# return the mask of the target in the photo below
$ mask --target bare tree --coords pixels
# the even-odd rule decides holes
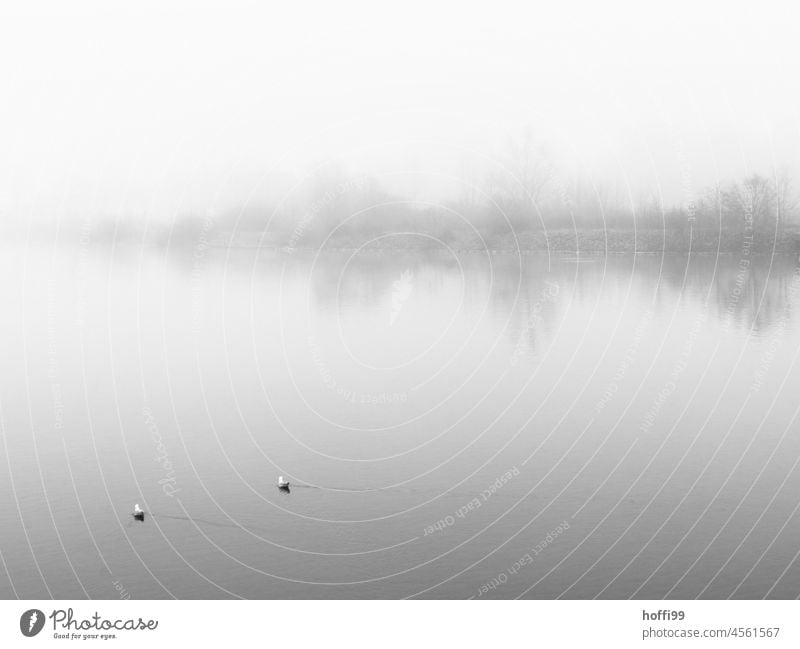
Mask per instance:
[[[727,216],[735,222],[741,223],[745,230],[764,229],[774,225],[775,207],[775,195],[774,184],[764,177],[757,174],[754,174],[744,179],[741,183],[735,183],[722,193],[722,205]]]
[[[778,228],[782,227],[786,222],[794,219],[798,205],[798,199],[793,189],[792,181],[787,167],[783,166],[776,174],[774,183],[776,220]]]
[[[504,169],[499,173],[494,175],[491,180],[492,187],[490,192],[508,215],[521,223],[532,224],[536,218],[535,211],[541,204],[552,181],[553,168],[545,144],[536,139],[530,131],[526,131],[523,136],[508,143],[507,149],[502,157]]]

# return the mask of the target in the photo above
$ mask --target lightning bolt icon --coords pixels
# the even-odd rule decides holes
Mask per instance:
[[[29,630],[30,632],[33,628],[38,618],[37,613],[33,612],[30,617],[29,624]]]

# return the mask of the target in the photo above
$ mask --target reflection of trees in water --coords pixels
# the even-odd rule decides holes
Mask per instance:
[[[507,333],[516,344],[533,349],[542,330],[551,325],[557,311],[558,296],[551,295],[559,286],[548,273],[546,256],[534,255],[521,258],[517,254],[463,253],[456,259],[445,253],[401,252],[384,253],[369,251],[351,258],[349,253],[327,253],[318,257],[311,281],[311,291],[316,304],[324,308],[359,305],[370,308],[389,299],[395,281],[409,270],[413,276],[413,290],[434,300],[448,292],[459,301],[463,290],[462,312],[469,318],[492,318],[499,327],[508,324]]]
[[[602,266],[585,264],[574,273],[576,300],[597,299],[597,294],[607,295],[610,289],[620,290],[631,281],[631,299],[652,301],[657,315],[660,308],[674,308],[677,299],[700,308],[706,306],[717,319],[727,326],[764,331],[775,325],[782,316],[790,320],[794,313],[791,291],[791,281],[796,265],[793,257],[779,255],[773,258],[753,256],[746,263],[731,255],[703,255],[690,258],[686,255],[645,255],[636,257],[626,256],[607,258],[605,276],[600,270]]]
[[[409,270],[413,278],[413,290],[435,295],[443,290],[445,282],[450,279],[459,280],[458,262],[448,255],[435,253],[387,253],[379,251],[366,251],[355,255],[349,252],[337,252],[323,253],[316,257],[310,287],[313,298],[318,306],[326,307],[343,305],[372,307],[390,297],[394,283]]]
[[[735,255],[699,255],[690,258],[686,255],[671,255],[663,257],[655,256],[641,264],[637,259],[637,274],[646,278],[656,297],[656,307],[662,302],[672,305],[676,297],[699,308],[706,307],[724,326],[763,331],[774,325],[783,315],[790,316],[793,308],[790,291],[791,278],[795,268],[794,257],[785,256],[767,257],[753,256],[742,261]]]
[[[718,317],[729,324],[759,332],[766,331],[784,317],[789,324],[794,316],[794,306],[791,291],[791,282],[795,267],[794,259],[790,257],[774,257],[771,264],[768,258],[751,260],[749,265],[741,264],[735,259],[730,259],[728,263],[721,265],[715,287],[714,299]]]
[[[547,255],[525,255],[521,259],[514,255],[506,255],[495,259],[495,285],[491,295],[494,311],[509,320],[507,333],[515,348],[515,354],[533,355],[538,349],[540,342],[550,336],[555,326],[560,308],[562,281],[549,270]]]
[[[674,308],[676,299],[699,308],[706,307],[724,325],[762,332],[775,325],[781,317],[792,318],[794,313],[791,291],[791,281],[796,265],[793,257],[787,256],[764,257],[752,256],[744,262],[734,255],[696,255],[692,257],[685,255],[645,255],[634,258],[630,256],[608,258],[605,281],[614,284],[632,281],[632,299],[652,300],[654,308]],[[577,298],[588,294],[597,295],[598,291],[606,292],[609,287],[601,287],[602,274],[585,268],[576,274],[579,291]]]
[[[792,276],[796,266],[794,257],[752,257],[746,265],[735,256],[639,255],[614,255],[584,262],[554,258],[548,261],[546,253],[529,255],[472,253],[460,255],[457,261],[450,255],[415,252],[369,253],[357,255],[347,263],[350,253],[327,253],[317,258],[311,286],[313,297],[318,304],[329,306],[339,304],[372,306],[390,296],[393,283],[408,269],[414,274],[414,290],[434,299],[448,291],[464,291],[463,311],[469,317],[479,317],[488,302],[486,317],[494,318],[499,327],[508,322],[507,334],[512,342],[529,353],[536,349],[542,338],[549,335],[571,298],[576,305],[623,308],[627,301],[653,306],[656,317],[666,316],[681,303],[699,309],[707,308],[723,325],[762,332],[774,326],[782,318],[792,322],[795,307],[791,293]]]

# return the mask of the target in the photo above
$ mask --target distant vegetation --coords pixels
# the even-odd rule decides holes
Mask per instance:
[[[170,247],[243,245],[290,249],[315,248],[353,248],[365,245],[386,249],[449,247],[456,249],[544,249],[570,251],[738,251],[800,253],[800,228],[797,224],[798,201],[788,174],[783,172],[770,177],[754,174],[743,179],[687,193],[679,205],[665,205],[656,194],[636,198],[580,178],[563,178],[537,146],[524,139],[521,145],[511,147],[498,173],[488,174],[478,182],[463,183],[459,197],[437,205],[422,204],[391,193],[372,177],[350,176],[334,165],[321,166],[295,191],[269,204],[251,204],[224,213],[205,216],[181,215],[168,224],[142,226],[134,221],[105,222],[92,238],[139,239]]]
[[[798,203],[787,175],[774,178],[752,175],[740,181],[705,189],[678,206],[666,207],[655,197],[627,203],[613,192],[575,182],[557,184],[553,176],[531,170],[505,182],[487,181],[486,188],[438,206],[421,205],[390,194],[371,179],[319,178],[304,200],[275,206],[252,206],[207,220],[190,216],[180,217],[169,231],[160,233],[172,245],[205,242],[215,245],[256,245],[281,248],[354,248],[365,244],[377,248],[431,248],[446,245],[456,249],[545,249],[571,251],[676,251],[733,252],[746,248],[750,251],[792,253],[800,251],[800,229],[795,221]]]

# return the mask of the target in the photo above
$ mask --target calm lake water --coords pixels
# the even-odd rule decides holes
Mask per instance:
[[[0,314],[2,441],[0,450],[0,596],[6,598],[595,598],[796,598],[800,592],[800,460],[799,278],[796,259],[666,256],[583,257],[476,253],[279,252],[215,249],[176,251],[130,247],[30,244],[1,249]],[[142,524],[129,515],[137,501],[149,513]],[[292,480],[289,494],[275,488],[279,474]]]

